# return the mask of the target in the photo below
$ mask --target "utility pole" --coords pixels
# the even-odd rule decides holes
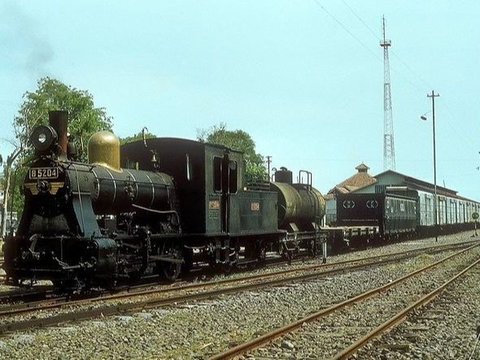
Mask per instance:
[[[270,176],[271,176],[270,174],[271,170],[270,168],[272,160],[271,161],[272,156],[266,156],[267,160],[268,177],[268,181],[272,180],[271,179]]]
[[[436,170],[436,141],[435,118],[435,98],[441,95],[437,94],[432,90],[431,94],[427,94],[427,98],[431,98],[432,102],[432,110],[433,144],[433,159],[434,181],[434,203],[433,201],[434,209],[434,223],[435,241],[438,242],[438,232],[437,225],[438,227],[437,210],[437,193]]]
[[[380,45],[384,50],[384,170],[396,170],[395,158],[394,135],[393,125],[392,104],[391,93],[390,74],[388,49],[391,45],[391,41],[386,39],[385,31],[385,19],[383,16],[383,41],[381,41]]]

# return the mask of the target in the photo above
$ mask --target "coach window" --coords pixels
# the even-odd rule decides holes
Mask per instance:
[[[219,192],[223,191],[222,190],[222,158],[218,157],[214,157],[213,162],[213,167],[214,187],[214,191]]]
[[[232,193],[236,193],[238,185],[237,186],[238,177],[237,162],[233,161],[229,161],[229,192]]]

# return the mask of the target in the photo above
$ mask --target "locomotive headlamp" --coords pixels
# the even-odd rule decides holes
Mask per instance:
[[[31,142],[37,151],[44,152],[51,149],[52,145],[57,141],[58,137],[57,133],[51,126],[47,125],[39,125],[34,129],[30,138]]]
[[[46,134],[45,133],[41,133],[40,135],[39,133],[38,141],[43,144],[44,143],[46,142],[47,138]]]

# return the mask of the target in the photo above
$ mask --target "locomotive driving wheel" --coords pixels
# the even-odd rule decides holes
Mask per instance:
[[[266,261],[267,253],[267,249],[266,244],[262,241],[261,240],[258,244],[258,249],[257,254],[258,254],[257,258],[258,262],[262,263]]]
[[[173,282],[177,279],[181,272],[183,260],[183,256],[181,247],[179,245],[167,242],[165,242],[161,248],[160,255],[167,257],[173,261],[161,261],[159,268],[160,268],[161,273],[167,281]]]
[[[226,251],[224,264],[223,262],[218,268],[219,271],[225,274],[230,274],[236,266],[238,264],[239,258],[239,251],[240,250],[235,247],[228,247]]]

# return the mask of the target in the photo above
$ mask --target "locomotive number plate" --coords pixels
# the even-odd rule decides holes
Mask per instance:
[[[35,180],[40,179],[57,179],[59,175],[59,169],[56,167],[50,167],[46,168],[30,168],[29,171],[29,179]]]

